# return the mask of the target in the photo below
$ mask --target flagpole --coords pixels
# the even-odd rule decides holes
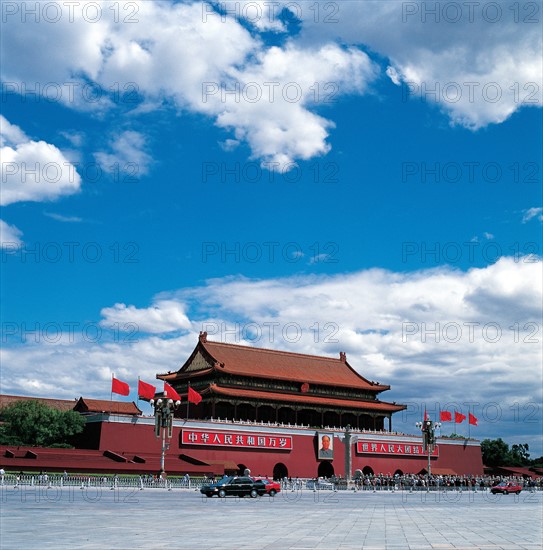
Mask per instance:
[[[138,387],[137,394],[137,405],[139,409],[139,403],[140,399],[139,392],[140,380],[140,376],[138,376],[138,384],[137,389]]]
[[[190,402],[188,398],[188,388],[190,388],[190,381],[188,382],[187,393],[187,410],[186,417],[187,421],[189,417],[189,404]]]

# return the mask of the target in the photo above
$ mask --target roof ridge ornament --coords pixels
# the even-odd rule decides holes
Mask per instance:
[[[342,351],[340,351],[340,361],[344,363],[346,363],[346,353]]]
[[[207,331],[200,331],[199,336],[199,341],[203,343],[206,343],[207,341],[207,335],[208,335]]]

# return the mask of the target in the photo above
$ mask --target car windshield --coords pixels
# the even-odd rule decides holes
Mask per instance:
[[[232,483],[232,482],[234,478],[232,477],[221,478],[217,483],[219,485],[228,484]]]

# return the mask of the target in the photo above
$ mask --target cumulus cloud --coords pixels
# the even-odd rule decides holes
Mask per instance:
[[[371,1],[339,3],[335,24],[326,24],[324,17],[316,18],[309,2],[301,2],[303,22],[300,42],[314,44],[331,37],[339,38],[348,44],[364,44],[390,61],[386,73],[395,84],[404,83],[404,99],[420,100],[438,106],[448,114],[452,123],[475,129],[504,121],[521,108],[543,105],[543,91],[541,85],[543,70],[541,62],[542,40],[538,15],[532,16],[535,4],[529,1],[473,4],[465,3],[385,2]]]
[[[0,114],[0,136],[1,146],[0,155],[2,159],[0,166],[0,175],[2,182],[2,189],[0,204],[4,205],[24,201],[42,201],[53,200],[65,195],[69,195],[78,192],[80,188],[81,179],[74,166],[57,147],[44,141],[36,141],[29,139],[19,127],[10,123]]]
[[[125,172],[132,176],[140,176],[148,173],[152,158],[146,151],[146,140],[144,135],[138,132],[132,131],[125,131],[110,141],[110,152],[99,152],[95,153],[95,158],[105,172],[112,173]]]
[[[340,47],[331,39],[314,47],[302,47],[291,41],[282,46],[267,47],[257,33],[252,34],[235,16],[218,14],[208,3],[132,2],[138,11],[132,22],[122,24],[106,3],[94,3],[101,6],[101,18],[91,23],[85,20],[84,2],[75,7],[71,23],[60,21],[54,25],[33,23],[26,27],[16,18],[6,28],[3,69],[4,78],[12,82],[12,89],[21,93],[25,82],[38,82],[38,91],[46,95],[52,89],[43,85],[52,82],[58,86],[58,100],[73,108],[106,108],[126,97],[125,90],[132,90],[143,102],[137,109],[159,108],[164,99],[181,111],[187,109],[213,118],[217,126],[232,132],[236,140],[246,140],[255,158],[283,165],[324,154],[329,150],[328,131],[334,123],[313,111],[316,106],[334,100],[346,93],[363,94],[379,72],[366,54],[356,48]],[[259,30],[282,30],[284,24],[270,15],[254,26]],[[48,43],[47,52],[38,46],[42,43]],[[102,161],[109,162],[103,155],[112,153],[100,153]],[[14,63],[15,56],[26,63]],[[64,91],[70,83],[70,95]],[[45,75],[44,67],[53,69]]]
[[[0,219],[0,248],[11,248],[11,249],[19,247],[23,244],[21,239],[22,233],[16,226],[10,225],[4,221]]]
[[[30,141],[24,132],[19,127],[15,125],[10,123],[3,115],[0,115],[0,147],[15,146],[21,143]]]
[[[104,318],[101,322],[101,326],[110,326],[113,324],[117,324],[125,326],[123,330],[127,331],[134,330],[155,334],[165,333],[182,329],[191,329],[191,324],[185,313],[182,305],[178,302],[170,300],[157,300],[152,307],[140,309],[133,306],[127,306],[124,304],[116,304],[112,307],[102,309],[101,313]]]
[[[331,147],[327,139],[334,122],[315,112],[315,107],[348,93],[364,94],[380,74],[376,64],[369,57],[375,53],[389,61],[386,73],[395,85],[403,85],[404,98],[436,104],[448,114],[452,123],[475,129],[505,120],[522,107],[542,105],[541,32],[528,15],[530,2],[493,4],[500,14],[490,13],[486,6],[450,3],[435,15],[427,12],[426,3],[369,1],[320,4],[313,2],[251,2],[132,2],[122,5],[122,17],[104,1],[91,3],[100,17],[91,21],[86,2],[75,5],[72,11],[59,2],[61,18],[54,25],[44,21],[25,21],[15,14],[5,28],[5,47],[2,52],[2,75],[10,90],[26,95],[29,82],[36,83],[38,93],[77,109],[108,109],[117,104],[140,113],[161,108],[164,100],[181,111],[188,110],[210,116],[218,126],[232,132],[236,141],[246,140],[255,158],[283,165],[327,153]],[[266,30],[281,36],[280,45],[268,46],[260,36]],[[287,33],[285,12],[301,26],[298,34]],[[370,56],[359,47],[369,48]]]
[[[534,218],[538,219],[539,221],[543,221],[543,208],[541,207],[533,207],[524,211],[522,221],[522,223],[525,223],[529,221]]]

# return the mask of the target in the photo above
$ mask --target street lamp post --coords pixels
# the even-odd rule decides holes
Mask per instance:
[[[426,419],[422,422],[417,422],[416,427],[420,428],[422,432],[423,442],[423,446],[424,450],[427,454],[428,460],[428,466],[427,470],[428,474],[428,491],[429,489],[430,480],[431,474],[431,456],[435,447],[435,430],[441,427],[441,423],[434,423],[431,419]]]
[[[161,477],[165,477],[165,457],[166,451],[169,447],[169,441],[172,437],[173,433],[173,420],[174,412],[179,406],[181,402],[172,400],[167,398],[167,391],[164,392],[164,397],[156,400],[150,400],[150,404],[154,407],[155,425],[155,436],[158,438],[162,437],[160,472]]]
[[[351,448],[351,428],[348,424],[345,429],[344,446],[345,444],[345,475],[347,486],[351,480],[352,465]]]
[[[345,477],[348,485],[352,479],[352,444],[356,443],[358,439],[358,436],[352,435],[351,426],[348,424],[345,429],[345,435],[343,439],[344,444],[345,448]]]

